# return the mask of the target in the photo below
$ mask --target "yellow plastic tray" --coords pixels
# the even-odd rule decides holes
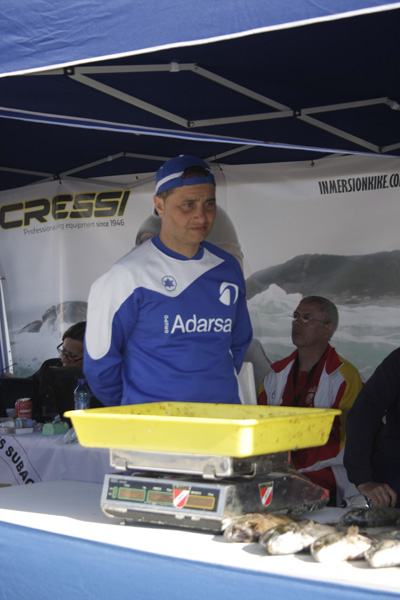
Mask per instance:
[[[65,412],[65,416],[71,419],[80,443],[85,446],[160,452],[166,452],[241,457],[259,455],[324,445],[327,441],[335,415],[341,414],[340,410],[328,409],[198,403],[162,402],[72,411]]]

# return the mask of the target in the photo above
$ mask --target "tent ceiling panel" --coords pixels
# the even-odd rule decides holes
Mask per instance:
[[[0,150],[0,190],[14,186],[7,178],[7,168],[15,182],[15,169],[41,173],[61,174],[82,166],[80,177],[108,176],[121,173],[129,166],[129,172],[155,171],[162,159],[126,158],[103,162],[107,156],[138,155],[166,157],[185,152],[231,164],[316,159],[330,154],[363,152],[400,155],[400,103],[398,30],[400,25],[400,9],[391,10],[244,36],[206,44],[175,47],[117,59],[77,65],[36,74],[0,78],[0,106],[65,117],[63,126],[29,122],[29,113],[19,117],[25,120],[10,119],[0,113],[0,126],[8,147]],[[103,130],[101,122],[109,122],[144,128],[154,128],[150,135],[137,135]],[[187,138],[188,134],[209,137],[205,142]],[[84,128],[69,121],[72,116],[84,120]],[[295,148],[260,147],[266,142]],[[254,16],[252,1],[247,17]],[[327,0],[320,5],[329,13]],[[316,3],[303,2],[310,9]]]

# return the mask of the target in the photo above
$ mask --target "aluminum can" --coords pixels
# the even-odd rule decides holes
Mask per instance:
[[[32,411],[33,413],[32,400],[29,398],[21,398],[16,401],[15,405],[16,417],[18,417],[27,419],[31,419],[33,418]]]

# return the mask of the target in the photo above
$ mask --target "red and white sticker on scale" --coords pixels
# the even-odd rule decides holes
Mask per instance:
[[[265,483],[259,484],[259,488],[261,500],[261,502],[264,506],[268,506],[271,504],[273,495],[273,482],[269,482]]]
[[[173,489],[173,505],[177,508],[183,508],[185,505],[189,497],[190,491],[190,487],[188,486],[174,486]]]

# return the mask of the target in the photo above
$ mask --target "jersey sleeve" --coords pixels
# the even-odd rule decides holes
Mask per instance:
[[[346,438],[346,428],[348,415],[356,399],[362,388],[362,383],[360,375],[357,369],[345,360],[341,370],[344,380],[339,388],[334,404],[331,408],[337,408],[342,411],[342,413],[339,418],[340,436],[340,451],[344,447]]]
[[[122,374],[123,352],[128,338],[134,327],[137,317],[136,306],[132,281],[123,266],[117,264],[109,271],[95,281],[91,288],[88,301],[87,324],[85,338],[84,373],[95,396],[106,406],[120,405],[123,391]],[[129,311],[121,310],[129,301]],[[129,319],[125,318],[129,313]]]

